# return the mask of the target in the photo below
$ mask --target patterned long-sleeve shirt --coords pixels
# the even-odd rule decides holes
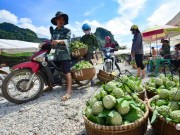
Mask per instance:
[[[88,45],[88,53],[94,53],[92,52],[96,50],[100,47],[99,46],[98,42],[94,34],[89,34],[91,35],[84,35],[81,39],[80,41],[87,45]]]
[[[56,40],[63,40],[65,44],[66,45],[63,45],[59,44],[55,46],[56,51],[55,52],[55,56],[57,61],[65,60],[69,60],[71,59],[70,55],[70,51],[69,49],[70,45],[71,33],[70,29],[64,28],[64,27],[60,29],[56,28],[53,33],[53,38],[51,39]]]

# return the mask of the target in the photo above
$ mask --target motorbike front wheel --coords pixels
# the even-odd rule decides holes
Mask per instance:
[[[38,98],[43,91],[44,86],[44,82],[43,79],[39,73],[35,74],[33,74],[32,70],[28,69],[19,69],[10,73],[4,80],[2,86],[2,93],[5,98],[9,101],[13,103],[19,104],[27,102],[35,99]],[[28,84],[29,82],[30,84],[28,89],[26,88]],[[31,81],[31,82],[28,81],[32,80]]]
[[[0,69],[0,89],[2,85],[2,83],[4,79],[8,74],[8,73]]]
[[[113,70],[110,69],[112,68],[111,65],[112,63],[111,62],[107,62],[105,65],[106,67],[106,72],[110,72],[109,73]]]

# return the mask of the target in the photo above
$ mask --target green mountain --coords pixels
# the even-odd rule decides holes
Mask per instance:
[[[0,23],[0,39],[6,39],[19,40],[31,42],[40,42],[48,40],[49,39],[43,38],[38,38],[37,34],[31,30],[26,28],[27,29],[21,28],[19,27],[9,23],[3,22],[5,23]],[[105,43],[105,38],[106,36],[110,36],[110,37],[113,42],[118,44],[116,40],[114,38],[113,34],[109,31],[103,28],[99,27],[98,27],[95,32],[96,33],[94,33],[97,38],[98,41],[101,47],[103,47]],[[81,37],[77,37],[78,41],[80,38]],[[122,47],[121,49],[123,49]]]
[[[94,33],[97,38],[98,41],[101,47],[103,47],[105,43],[105,38],[106,36],[110,36],[111,40],[116,43],[118,42],[114,39],[114,38],[113,34],[109,31],[106,29],[99,27],[98,27],[95,32],[96,33]]]
[[[21,28],[19,27],[9,23],[3,22],[5,23],[0,23],[0,39],[6,39],[19,40],[31,42],[41,42],[41,41],[36,34],[36,33],[31,30],[26,28],[27,29]]]

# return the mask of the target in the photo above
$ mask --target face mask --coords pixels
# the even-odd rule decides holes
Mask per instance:
[[[89,35],[90,34],[90,30],[88,31],[84,31],[85,35]]]

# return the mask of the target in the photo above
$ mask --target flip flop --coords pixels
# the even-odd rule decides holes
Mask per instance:
[[[67,94],[69,93],[65,94],[62,98],[61,101],[65,101],[71,98],[72,94]]]

